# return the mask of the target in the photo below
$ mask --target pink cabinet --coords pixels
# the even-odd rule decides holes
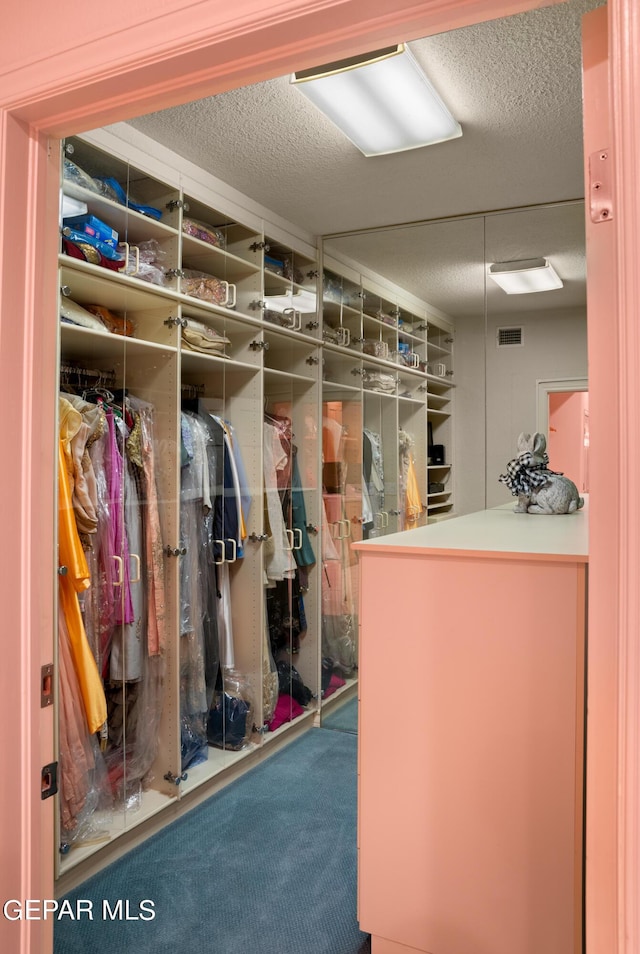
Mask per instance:
[[[359,916],[361,928],[373,935],[372,954],[395,954],[411,950],[439,954],[576,954],[582,946],[584,691],[585,612],[587,561],[587,513],[550,517],[514,514],[511,505],[357,545],[361,562],[360,635],[359,816]]]

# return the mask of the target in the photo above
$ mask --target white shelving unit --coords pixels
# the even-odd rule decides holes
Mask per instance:
[[[453,325],[399,288],[322,253],[320,249],[228,198],[189,180],[133,147],[123,156],[122,143],[105,130],[71,141],[68,157],[90,176],[112,176],[130,198],[161,210],[160,221],[67,180],[62,189],[87,204],[88,212],[115,228],[129,249],[125,273],[70,256],[61,239],[60,280],[62,295],[83,306],[100,305],[131,322],[132,335],[124,336],[61,323],[60,360],[67,388],[74,385],[72,368],[93,372],[100,383],[135,394],[154,406],[157,481],[164,559],[167,636],[163,659],[162,711],[152,766],[132,798],[115,796],[109,815],[96,814],[94,835],[61,854],[56,874],[63,890],[136,839],[152,817],[173,816],[273,750],[288,734],[321,720],[322,710],[353,691],[357,678],[357,634],[358,569],[351,542],[426,522],[429,516],[452,513],[454,504],[450,490],[429,493],[429,482],[448,482],[453,463],[427,465],[429,423],[434,443],[452,448]],[[197,395],[208,409],[232,423],[242,453],[253,500],[243,557],[229,566],[235,666],[251,689],[253,733],[240,751],[209,746],[206,761],[183,770],[180,699],[184,648],[180,634],[181,578],[181,407],[184,396]],[[264,731],[263,677],[267,665],[264,575],[267,528],[263,510],[263,412],[291,419],[310,541],[317,561],[309,570],[304,600],[306,632],[284,652],[314,695],[304,714],[271,734]],[[364,433],[378,435],[385,484],[368,521],[363,489]],[[186,321],[197,321],[226,338],[225,356],[188,351],[181,334]],[[406,514],[400,439],[409,434],[421,508],[411,521]],[[329,418],[342,428],[344,459],[332,462],[323,451],[323,426]],[[345,683],[323,701],[321,660],[330,655]],[[327,584],[339,580],[351,610],[336,615]],[[133,273],[139,249],[156,263],[152,281]]]

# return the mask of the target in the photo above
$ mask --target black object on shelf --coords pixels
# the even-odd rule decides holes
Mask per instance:
[[[441,444],[433,444],[428,447],[428,453],[429,463],[433,465],[445,464],[445,447]]]

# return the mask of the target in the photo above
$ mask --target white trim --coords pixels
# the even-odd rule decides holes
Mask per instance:
[[[584,377],[579,378],[543,379],[536,381],[537,392],[536,405],[536,431],[544,434],[548,441],[549,436],[548,405],[549,394],[553,393],[579,391],[588,391],[588,380]]]

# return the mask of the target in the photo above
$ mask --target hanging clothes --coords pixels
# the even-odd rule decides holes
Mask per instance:
[[[60,727],[60,819],[63,839],[71,840],[91,836],[93,814],[107,803],[140,796],[144,780],[156,756],[165,677],[159,634],[164,630],[164,565],[157,551],[161,549],[160,520],[155,479],[152,405],[140,401],[145,420],[137,419],[124,392],[117,407],[112,393],[85,391],[97,400],[95,404],[71,393],[60,398],[61,449],[68,477],[67,486],[73,506],[73,527],[61,516],[59,534],[60,556],[73,571],[60,579],[60,621],[61,690],[65,695]],[[79,732],[74,687],[88,713],[84,738]],[[151,647],[147,635],[150,617],[149,580],[154,582],[153,608],[156,625]],[[86,638],[81,667],[78,663],[78,629],[84,622]],[[74,534],[86,549],[75,554],[75,565],[67,553]],[[148,567],[146,538],[155,539],[155,569]],[[75,608],[68,595],[66,580],[76,579]],[[99,700],[96,713],[87,708],[91,693]],[[65,661],[73,659],[76,683]],[[60,476],[59,493],[63,498],[66,484]],[[129,440],[137,435],[137,457]],[[102,752],[95,734],[99,729]]]
[[[230,423],[209,412],[205,400],[184,400],[181,418],[181,545],[187,552],[181,561],[181,668],[182,769],[207,757],[207,715],[213,703],[221,675],[221,665],[227,673],[235,664],[231,594],[230,562],[242,558],[251,498],[237,438]]]
[[[316,560],[308,530],[306,508],[300,476],[297,447],[292,444],[291,493],[291,520],[294,536],[297,532],[300,536],[300,545],[294,548],[294,557],[299,568],[308,568],[314,565]]]
[[[66,567],[66,573],[59,576],[60,607],[66,621],[73,660],[83,701],[89,732],[97,732],[106,720],[106,704],[104,692],[97,666],[87,640],[77,595],[90,586],[88,565],[80,541],[72,507],[71,494],[72,457],[70,443],[82,423],[81,415],[64,399],[60,399],[60,432],[58,466],[58,480],[59,564]]]
[[[316,561],[308,530],[305,503],[291,421],[288,417],[266,414],[263,426],[265,499],[265,523],[269,533],[268,545],[265,549],[266,579],[265,599],[270,656],[276,666],[289,665],[286,661],[291,655],[299,653],[301,642],[308,630],[303,595],[309,587],[309,573]],[[270,668],[263,673],[263,696],[271,699],[274,685],[274,671]],[[280,702],[270,713],[265,709],[265,719],[269,729],[274,729],[281,722],[270,718]],[[279,684],[278,699],[282,699],[285,691]]]
[[[402,505],[400,520],[400,529],[410,529],[416,525],[424,510],[419,489],[414,458],[412,451],[414,440],[411,435],[401,429],[399,435],[400,467],[400,497]]]
[[[272,585],[279,580],[289,579],[293,578],[296,566],[289,540],[287,536],[281,501],[278,491],[279,478],[288,466],[287,457],[280,440],[278,429],[270,421],[265,421],[263,425],[265,499],[270,531],[270,547],[265,548],[265,569],[268,585]]]
[[[117,430],[114,412],[110,407],[106,413],[109,437],[106,449],[105,462],[109,500],[109,513],[113,528],[113,549],[114,557],[118,562],[120,573],[115,585],[118,587],[115,602],[115,624],[130,623],[134,621],[134,615],[131,599],[129,550],[124,521],[124,468],[123,455],[118,442],[119,435]]]
[[[322,506],[323,571],[322,600],[322,656],[332,660],[333,666],[344,675],[351,675],[357,667],[357,631],[355,605],[349,561],[348,540],[332,537],[331,525],[336,525],[342,514],[342,501],[339,495],[324,494]]]
[[[364,427],[363,434],[363,481],[366,488],[370,510],[373,518],[371,523],[363,523],[363,539],[367,539],[372,536],[377,535],[377,529],[375,525],[375,515],[385,509],[385,493],[384,472],[381,435]]]
[[[194,619],[193,628],[202,627],[205,679],[209,702],[217,680],[220,661],[219,605],[221,598],[216,561],[221,558],[222,550],[215,533],[221,529],[222,504],[219,499],[223,472],[223,442],[220,438],[220,429],[216,424],[202,401],[186,401],[184,406],[191,409],[182,414],[188,430],[188,441],[191,446],[191,459],[187,470],[182,470],[181,502],[195,501],[195,510],[191,517],[191,541],[181,543],[197,555],[197,577],[199,617]]]
[[[233,495],[235,508],[235,515],[233,524],[237,529],[234,537],[229,532],[229,539],[235,540],[236,550],[236,558],[243,557],[243,547],[247,534],[246,527],[245,508],[249,511],[251,499],[246,485],[242,486],[240,480],[240,471],[238,465],[238,457],[232,436],[232,428],[227,422],[211,414],[213,421],[222,429],[224,460],[228,465],[228,478],[225,482],[224,491],[225,496]]]
[[[143,538],[141,513],[136,482],[127,459],[124,458],[122,471],[124,504],[123,515],[129,561],[138,568],[129,574],[129,595],[131,610],[131,620],[115,628],[112,641],[110,657],[110,679],[114,682],[137,682],[141,676],[143,644],[142,645],[143,628],[146,632],[146,610],[144,586],[140,571]],[[117,424],[124,444],[128,440],[129,432],[124,421],[120,420]]]
[[[141,487],[140,504],[143,509],[144,547],[146,561],[147,629],[147,648],[150,655],[162,654],[165,646],[165,608],[166,604],[164,547],[162,536],[155,467],[154,434],[154,406],[130,394],[128,400],[135,415],[135,425],[127,444],[127,456],[136,466]]]

